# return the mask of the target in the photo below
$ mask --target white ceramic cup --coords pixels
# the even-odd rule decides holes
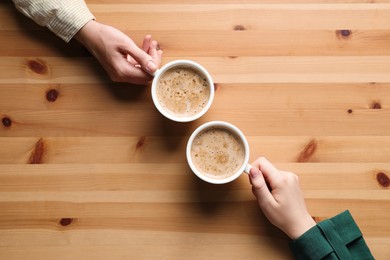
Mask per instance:
[[[213,102],[214,96],[214,84],[211,76],[206,69],[199,64],[193,61],[189,60],[175,60],[166,64],[161,68],[156,71],[153,75],[154,77],[152,84],[151,91],[153,101],[155,105],[159,112],[167,118],[177,122],[188,122],[193,121],[199,118],[205,114],[208,110]],[[163,107],[160,103],[157,96],[157,88],[160,77],[168,70],[175,67],[188,67],[193,69],[201,74],[206,79],[210,89],[209,93],[210,93],[208,102],[206,104],[203,109],[199,111],[194,115],[186,117],[184,115],[183,117],[175,115],[171,113],[165,109]]]
[[[248,173],[252,167],[249,163],[249,154],[250,156],[249,146],[245,136],[237,127],[229,123],[222,121],[212,121],[204,124],[198,127],[191,135],[187,144],[186,153],[187,160],[189,165],[191,169],[194,173],[196,175],[201,179],[207,182],[214,184],[222,184],[230,182],[236,179],[244,172]],[[198,134],[205,130],[209,129],[212,128],[222,128],[228,130],[240,138],[240,139],[244,145],[245,153],[245,157],[243,162],[241,166],[237,172],[230,176],[226,178],[220,179],[212,178],[202,173],[195,165],[192,159],[191,153],[193,141]]]

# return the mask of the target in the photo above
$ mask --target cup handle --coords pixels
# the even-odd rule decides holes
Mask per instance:
[[[247,164],[244,171],[245,171],[245,173],[249,174],[250,172],[250,170],[253,166],[249,164]]]

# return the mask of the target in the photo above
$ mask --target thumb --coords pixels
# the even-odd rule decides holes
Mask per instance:
[[[252,167],[249,174],[250,178],[250,181],[252,185],[252,190],[258,201],[261,207],[262,206],[266,204],[264,203],[272,203],[276,201],[268,188],[262,173],[258,168],[254,167]]]
[[[125,46],[127,47],[124,51],[130,55],[145,71],[150,73],[154,73],[158,68],[152,57],[137,46],[135,45],[128,45],[130,46]]]

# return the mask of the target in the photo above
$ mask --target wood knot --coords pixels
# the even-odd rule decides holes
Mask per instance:
[[[55,102],[57,99],[59,95],[59,94],[58,90],[54,89],[51,89],[46,92],[46,97],[47,101],[51,102]]]
[[[237,59],[238,57],[239,56],[230,55],[232,56],[227,56],[228,58],[233,59]]]
[[[317,149],[317,141],[314,139],[308,143],[300,154],[299,159],[298,157],[298,162],[306,162],[310,160],[310,159],[316,151]]]
[[[35,145],[31,154],[28,161],[29,164],[41,164],[43,161],[44,154],[45,152],[45,144],[42,138],[40,138]]]
[[[60,225],[63,226],[68,226],[73,223],[74,219],[72,218],[62,218],[59,222]]]
[[[388,188],[390,185],[390,180],[388,176],[384,173],[382,172],[380,172],[376,174],[376,178],[379,184],[383,187]]]
[[[3,126],[9,128],[7,127],[11,127],[12,123],[12,120],[8,117],[6,116],[2,118],[2,122]]]
[[[28,68],[35,73],[43,75],[43,74],[47,74],[48,70],[48,68],[46,64],[43,60],[37,59],[33,59],[35,60],[28,60],[27,63]]]
[[[242,25],[235,25],[233,29],[236,31],[244,31],[247,29]]]
[[[373,109],[382,109],[382,107],[380,103],[376,101],[373,101],[371,104],[370,108]]]
[[[141,149],[144,145],[146,140],[146,137],[145,136],[141,136],[136,144],[136,150],[137,150]]]
[[[351,36],[352,32],[351,30],[341,29],[343,30],[338,30],[336,31],[336,35],[340,38],[349,38]]]
[[[350,115],[351,113],[352,115],[353,111],[352,109],[348,109],[347,111]]]

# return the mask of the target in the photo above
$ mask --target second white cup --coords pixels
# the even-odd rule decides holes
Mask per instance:
[[[235,126],[229,123],[221,121],[213,121],[204,124],[197,128],[191,135],[187,144],[186,153],[187,160],[190,167],[195,174],[204,181],[215,184],[221,184],[230,182],[236,179],[244,172],[249,173],[251,166],[249,163],[249,145],[243,133]]]
[[[177,122],[188,122],[196,120],[205,114],[212,104],[214,97],[214,84],[210,75],[206,69],[196,62],[189,60],[176,60],[166,64],[154,74],[151,90],[152,98],[155,105],[159,112],[165,117]]]

